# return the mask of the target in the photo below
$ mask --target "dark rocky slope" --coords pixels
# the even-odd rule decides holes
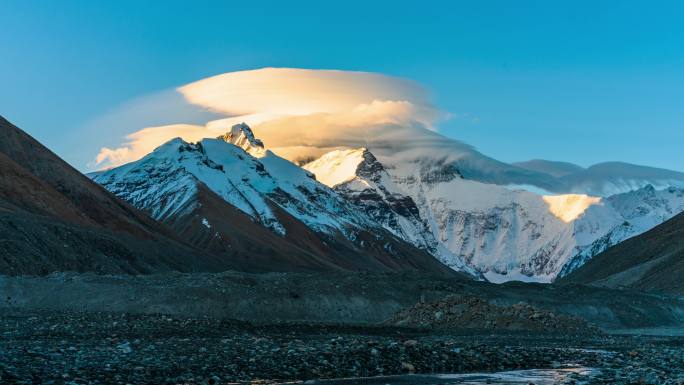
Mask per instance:
[[[90,180],[20,129],[0,116],[0,274],[14,275],[23,274],[43,274],[55,271],[90,271],[112,273],[147,273],[173,270],[184,271],[222,271],[232,267],[232,262],[198,251],[174,238],[170,231]]]
[[[614,288],[624,287],[642,290],[663,292],[684,295],[684,238],[684,213],[679,215],[643,234],[625,241],[596,256],[579,269],[558,281],[558,283],[581,283]]]

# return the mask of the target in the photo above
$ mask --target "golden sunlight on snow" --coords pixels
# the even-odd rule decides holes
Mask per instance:
[[[365,149],[340,150],[333,151],[328,153],[316,160],[303,166],[303,168],[315,174],[317,180],[331,188],[356,178],[357,169],[360,163],[364,161],[364,153]]]
[[[567,194],[563,195],[543,196],[544,201],[548,204],[550,212],[557,217],[567,223],[572,222],[580,216],[591,206],[601,202],[601,197],[594,197],[582,194]]]

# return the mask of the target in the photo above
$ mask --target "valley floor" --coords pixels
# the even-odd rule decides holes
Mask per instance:
[[[0,277],[0,384],[141,384],[208,384],[261,381],[268,383],[346,377],[357,378],[349,383],[369,383],[361,377],[409,374],[495,372],[523,369],[591,368],[589,376],[567,372],[545,384],[568,381],[610,384],[684,384],[684,297],[574,285],[568,286],[513,283],[498,285],[452,277],[417,274],[326,274],[282,273],[254,274],[228,272],[217,274],[162,274],[146,276],[112,276],[89,274],[61,273],[43,277]],[[416,329],[392,326],[396,314],[408,315],[422,324],[427,319],[451,320],[448,329]],[[433,384],[431,377],[411,376],[382,379],[383,384]],[[589,321],[586,328],[560,322],[568,315]],[[453,329],[464,326],[463,319],[470,319],[470,327],[488,327],[487,331]],[[513,329],[513,325],[556,325],[539,329]],[[474,297],[502,306],[495,309]],[[531,311],[522,302],[544,311]]]
[[[167,384],[212,384],[261,380],[265,383],[325,378],[360,377],[409,373],[451,373],[490,372],[534,368],[588,367],[596,369],[592,375],[571,374],[562,380],[568,383],[586,381],[597,384],[643,383],[648,384],[684,384],[684,337],[602,336],[581,336],[513,334],[443,333],[433,334],[418,330],[377,326],[327,326],[304,323],[254,326],[247,323],[209,318],[188,318],[153,314],[137,315],[123,313],[34,311],[5,309],[0,316],[0,384],[52,383],[57,384],[137,384],[144,383]],[[426,383],[424,377],[402,377],[402,383]]]

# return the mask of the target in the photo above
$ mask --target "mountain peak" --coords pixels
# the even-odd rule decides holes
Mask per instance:
[[[372,154],[365,148],[335,150],[325,154],[318,159],[303,166],[303,168],[315,174],[318,181],[332,188],[336,186],[350,181],[357,177],[360,170],[370,169],[374,163],[383,168]]]
[[[368,149],[364,148],[359,148],[358,151],[360,151],[362,156],[363,160],[358,164],[356,172],[359,176],[367,178],[376,181],[381,177],[381,174],[385,172],[385,168],[378,160]]]
[[[230,131],[225,134],[217,138],[240,147],[246,151],[253,150],[263,150],[264,146],[263,142],[255,137],[252,130],[247,124],[243,122],[232,126]]]

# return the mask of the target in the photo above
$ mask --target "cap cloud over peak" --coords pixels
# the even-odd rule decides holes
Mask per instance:
[[[428,90],[413,81],[375,73],[346,71],[281,68],[266,68],[258,70],[232,72],[204,79],[176,88],[187,104],[195,109],[220,117],[208,120],[202,124],[185,124],[179,116],[177,124],[139,126],[126,136],[126,140],[115,147],[103,147],[92,164],[92,168],[112,167],[138,159],[164,141],[176,136],[192,141],[207,137],[216,137],[225,133],[234,125],[244,122],[253,127],[256,137],[263,140],[267,147],[290,159],[310,155],[314,148],[354,144],[363,145],[364,141],[384,139],[401,127],[417,127],[421,130],[431,130],[439,120],[448,117],[432,104]],[[114,113],[119,116],[126,116],[128,111],[137,111],[134,103]],[[160,115],[160,121],[169,122]]]

